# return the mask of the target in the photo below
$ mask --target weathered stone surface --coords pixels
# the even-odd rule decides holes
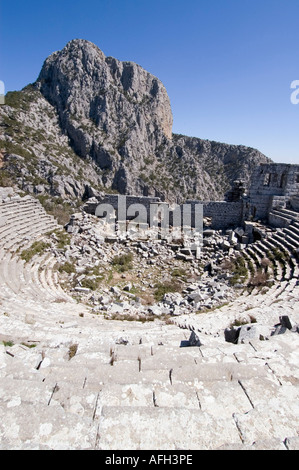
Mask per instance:
[[[248,342],[252,340],[253,339],[257,338],[258,334],[258,330],[256,326],[254,325],[243,325],[240,329],[238,339],[238,343],[245,344],[243,343]]]

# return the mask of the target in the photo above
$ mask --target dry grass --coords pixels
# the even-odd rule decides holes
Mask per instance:
[[[78,344],[72,344],[69,348],[69,350],[68,355],[70,361],[76,354],[78,349]]]
[[[249,285],[255,287],[263,287],[267,285],[269,278],[269,274],[265,272],[259,271],[257,271],[255,275],[250,279],[250,281]]]

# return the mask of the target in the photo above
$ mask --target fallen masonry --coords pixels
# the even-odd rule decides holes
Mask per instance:
[[[211,269],[207,268],[212,260],[206,248],[199,258],[197,249],[193,250],[194,244],[194,238],[188,237],[178,243],[174,240],[152,238],[150,230],[143,231],[141,239],[137,239],[134,231],[119,234],[109,235],[110,225],[88,214],[75,214],[67,228],[71,227],[72,243],[65,253],[56,253],[60,263],[65,263],[71,260],[74,264],[74,269],[68,281],[69,285],[73,285],[74,281],[78,283],[73,289],[81,294],[85,294],[84,301],[89,301],[95,311],[110,314],[132,312],[145,316],[149,313],[156,316],[167,315],[179,315],[193,311],[198,311],[214,308],[235,297],[235,293],[228,283],[229,277],[214,266],[215,275],[211,277]],[[87,288],[88,282],[95,279],[94,270],[100,271],[104,279],[100,295]],[[218,261],[223,260],[227,254],[227,250],[220,250],[224,239],[228,240],[230,235],[218,235],[214,232],[215,248],[219,246]],[[146,305],[143,301],[147,294],[152,295],[154,300],[159,297],[159,287],[161,293],[159,301],[154,305]],[[107,287],[107,276],[113,276],[118,283]],[[117,258],[121,261],[131,255],[130,262],[118,265]],[[116,268],[108,273],[103,274],[109,265]],[[101,285],[101,275],[98,280]],[[174,293],[172,287],[176,288]]]
[[[280,317],[279,322],[271,327],[270,325],[264,325],[262,326],[255,323],[248,323],[238,327],[234,326],[231,328],[227,328],[224,332],[224,336],[226,341],[236,344],[242,344],[247,343],[254,339],[265,340],[269,340],[271,336],[280,335],[288,332],[299,333],[299,324],[294,324],[293,326],[288,316],[284,315],[285,316]]]

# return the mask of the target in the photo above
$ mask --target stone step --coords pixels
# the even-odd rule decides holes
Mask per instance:
[[[33,296],[35,299],[40,298],[44,300],[48,294],[49,301],[54,301],[58,296],[57,290],[53,287],[52,289],[47,283],[43,283],[41,279],[40,266],[43,261],[44,257],[49,255],[45,255],[41,257],[35,256],[31,263],[26,263],[22,260],[18,259],[18,263],[20,264],[19,272],[19,276],[21,284],[20,290],[22,296],[31,297]]]
[[[1,240],[1,244],[6,250],[10,250],[17,251],[24,244],[31,240],[30,246],[33,243],[34,239],[46,232],[53,226],[48,223],[50,222],[45,222],[33,229],[27,228],[23,228],[22,231],[7,236]]]
[[[115,449],[132,450],[138,448],[152,450],[168,450],[183,449],[212,450],[233,442],[238,442],[239,435],[233,419],[227,420],[221,418],[216,420],[210,415],[200,410],[180,408],[158,407],[136,407],[132,411],[132,407],[111,407],[103,406],[99,428],[100,437],[97,449]]]
[[[4,214],[0,214],[0,218],[1,216],[4,222],[5,220],[5,224],[4,226],[2,222],[1,232],[2,232],[2,228],[6,225],[8,226],[13,225],[15,225],[23,222],[26,223],[26,218],[28,223],[28,221],[32,217],[39,216],[37,215],[46,216],[52,218],[54,217],[48,214],[41,208],[27,208],[26,210],[18,212],[19,213]]]
[[[253,243],[250,247],[255,253],[257,255],[259,260],[261,260],[265,257],[265,253],[261,248],[258,242],[257,243]]]
[[[33,201],[29,201],[20,203],[16,203],[12,204],[6,203],[0,205],[0,214],[6,217],[10,217],[12,215],[20,215],[24,210],[24,212],[30,210],[38,210],[43,209],[41,205],[40,205],[38,201],[34,202],[34,199]]]
[[[96,355],[96,349],[88,355],[88,344],[96,345],[100,338],[87,343],[70,361],[66,360],[67,342],[64,348],[48,350],[41,346],[38,351],[23,349],[16,346],[9,349],[16,357],[6,356],[9,363],[4,369],[0,359],[0,375],[6,369],[6,375],[15,385],[11,400],[5,398],[4,406],[15,414],[13,418],[18,425],[25,426],[20,420],[19,408],[22,403],[23,412],[31,412],[30,391],[22,389],[31,385],[32,394],[39,393],[43,409],[42,414],[53,407],[52,421],[47,418],[51,432],[40,441],[40,445],[55,447],[57,416],[56,409],[63,410],[65,423],[96,423],[99,427],[95,446],[100,449],[142,445],[140,441],[136,441],[137,434],[145,439],[143,446],[152,445],[156,447],[167,445],[176,448],[208,448],[217,444],[215,448],[234,445],[240,432],[245,445],[253,445],[247,439],[247,423],[243,416],[250,414],[252,410],[259,410],[255,419],[261,424],[260,414],[269,403],[275,404],[277,411],[265,416],[267,427],[271,419],[275,430],[270,430],[268,438],[282,439],[278,429],[284,419],[276,405],[282,402],[287,404],[290,392],[296,393],[296,388],[290,387],[289,379],[296,377],[296,356],[292,358],[287,368],[279,355],[284,354],[290,357],[282,339],[254,343],[255,349],[248,345],[226,345],[216,348],[213,340],[208,345],[201,348],[178,348],[177,358],[175,348],[179,335],[174,334],[163,347],[156,345],[152,356],[150,344],[116,345],[118,358],[112,367],[109,363],[109,352],[105,349],[107,363],[103,363],[100,355]],[[12,442],[5,433],[4,440],[10,447],[19,445],[23,448],[27,444],[15,434]],[[33,367],[37,362],[37,356],[43,348],[45,354],[44,363],[38,371]],[[152,422],[159,423],[164,426],[153,433],[148,431]],[[252,427],[255,442],[265,435],[259,430],[255,433]],[[141,372],[136,357],[139,346],[141,350]],[[46,391],[47,404],[42,401],[42,386]],[[105,344],[110,344],[106,333],[93,329],[104,336]],[[176,328],[165,328],[166,338]],[[134,431],[131,438],[126,435],[128,426]],[[287,376],[283,385],[277,379],[282,376]],[[81,326],[81,338],[87,338]],[[31,436],[30,446],[37,441]],[[177,426],[176,437],[173,441],[174,430]],[[293,434],[289,433],[285,436],[292,438]],[[173,365],[172,373],[167,369]],[[113,436],[113,443],[107,436]],[[294,343],[294,352],[298,351]],[[56,334],[52,327],[52,335]],[[237,352],[237,358],[232,356]],[[223,432],[226,438],[222,440]]]
[[[260,266],[260,262],[261,258],[259,256],[250,245],[246,248],[246,252],[251,259],[255,267],[258,268]]]
[[[299,246],[293,245],[293,243],[289,241],[285,235],[280,233],[277,233],[273,234],[272,238],[275,242],[279,243],[280,247],[286,251],[291,253]]]
[[[263,244],[274,257],[274,258],[275,259],[271,260],[274,265],[277,272],[277,278],[282,279],[284,278],[284,272],[288,269],[292,269],[293,265],[293,261],[287,260],[287,262],[284,261],[279,259],[276,259],[276,255],[275,250],[279,249],[281,251],[286,254],[286,250],[285,246],[282,246],[279,241],[274,239],[274,241],[271,236],[271,238],[265,239],[263,240]],[[288,267],[288,263],[290,263],[290,267]]]
[[[277,209],[273,209],[269,211],[268,218],[270,223],[274,226],[285,227],[289,226],[292,222],[292,217],[288,216],[288,215],[283,213],[279,210]]]
[[[290,400],[287,405],[284,401],[279,401],[273,400],[274,404],[270,403],[266,403],[255,407],[247,413],[241,414],[238,413],[234,414],[234,419],[238,428],[242,442],[247,445],[252,445],[252,443],[256,441],[257,435],[259,440],[277,439],[283,441],[289,438],[293,438],[297,435],[298,427],[296,403]]]
[[[2,227],[0,235],[2,240],[10,237],[16,234],[18,234],[22,233],[25,229],[27,230],[31,228],[36,228],[36,225],[40,223],[42,221],[46,221],[53,222],[53,219],[51,217],[44,214],[32,214],[32,215],[29,221],[25,219],[23,219],[20,221],[15,221]]]
[[[186,366],[182,368],[173,369],[172,378],[173,383],[181,382],[196,383],[199,381],[215,381],[228,382],[241,380],[255,376],[256,377],[267,377],[269,374],[267,369],[263,366],[259,367],[255,366],[251,368],[244,364],[239,364],[235,362],[215,364],[201,364],[195,367]]]
[[[279,211],[280,213],[292,218],[293,220],[298,221],[299,221],[299,214],[298,212],[287,209],[280,209]]]
[[[3,406],[5,403],[7,408],[13,408],[22,404],[32,404],[30,405],[39,404],[47,407],[53,393],[53,387],[43,383],[42,381],[34,380],[16,380],[8,376],[4,378],[0,379],[0,402]]]
[[[45,212],[41,206],[33,205],[29,205],[28,203],[28,205],[16,208],[15,210],[5,210],[0,208],[0,215],[5,219],[6,223],[11,223],[17,220],[21,220],[26,216],[30,216],[31,214],[44,213],[46,213]]]
[[[29,220],[28,218],[24,218],[17,220],[13,220],[11,223],[7,224],[1,228],[1,238],[3,238],[8,235],[13,234],[20,231],[24,228],[35,228],[35,227],[39,222],[40,221],[47,221],[51,222],[56,223],[55,219],[51,216],[44,213],[31,213]]]
[[[35,449],[54,450],[90,450],[94,449],[97,441],[98,423],[87,418],[71,413],[66,413],[62,407],[54,404],[49,406],[44,406],[40,404],[24,404],[16,402],[14,406],[9,408],[6,403],[0,403],[0,449],[23,450]]]
[[[291,229],[284,229],[284,233],[287,234],[285,235],[291,238],[291,240],[295,246],[299,247],[299,231],[297,232]]]
[[[56,258],[50,255],[46,255],[46,260],[40,259],[37,261],[38,267],[39,281],[46,291],[48,291],[54,300],[59,301],[59,300],[64,301],[72,302],[74,301],[70,296],[65,293],[59,284],[54,282],[53,275],[53,269],[56,263]]]
[[[296,224],[294,221],[288,228],[288,230],[289,230],[296,234],[297,235],[299,235],[299,223]]]
[[[53,231],[57,228],[57,225],[52,223],[51,221],[46,221],[41,223],[34,228],[25,228],[14,237],[16,238],[11,238],[6,241],[4,240],[5,243],[2,246],[7,250],[11,250],[16,251],[21,248],[24,244],[28,244],[29,241],[31,241],[30,246],[34,242],[36,238],[48,232]]]
[[[287,247],[287,243],[284,238],[280,235],[276,233],[271,236],[271,243],[275,245],[280,251],[287,253],[289,252],[290,247]]]
[[[52,302],[60,298],[63,300],[59,294],[57,289],[53,286],[53,288],[50,288],[50,287],[47,283],[44,277],[45,276],[45,272],[44,268],[41,273],[40,270],[41,266],[39,257],[36,257],[35,260],[34,264],[31,268],[33,282],[39,289],[41,297],[45,300]]]
[[[31,196],[30,195],[26,195],[22,197],[19,195],[15,195],[17,196],[9,197],[5,198],[5,200],[1,199],[0,206],[1,208],[2,204],[4,206],[12,205],[20,203],[24,204],[28,202],[35,202],[39,205],[39,201]]]
[[[61,381],[56,383],[53,388],[50,400],[50,406],[56,405],[60,406],[64,409],[66,413],[70,413],[87,418],[91,421],[99,417],[102,405],[99,398],[101,391],[100,386],[97,391],[92,391],[82,386],[81,388],[77,387],[70,383]]]

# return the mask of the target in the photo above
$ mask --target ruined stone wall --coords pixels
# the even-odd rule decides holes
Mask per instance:
[[[242,200],[234,202],[218,201],[194,201],[188,200],[187,203],[190,203],[192,208],[192,216],[194,212],[195,205],[199,203],[203,205],[203,218],[211,218],[211,223],[210,228],[217,230],[226,229],[232,227],[237,227],[242,225],[243,217],[243,202]]]
[[[272,163],[259,165],[254,172],[251,179],[251,185],[248,193],[250,204],[250,215],[255,219],[267,220],[269,211],[271,210],[273,198],[275,199],[275,196],[284,196],[287,202],[291,200],[294,196],[299,194],[299,165],[283,164],[278,164]]]
[[[200,204],[203,206],[203,218],[211,218],[211,228],[218,230],[241,226],[243,218],[243,200],[235,202],[218,201],[218,202],[187,200],[185,204],[178,206],[180,210],[182,225],[189,225],[189,220],[192,228],[198,225],[198,219],[201,213],[195,207]],[[125,207],[126,215],[119,213],[119,195],[111,194],[113,195],[105,195],[101,200],[88,202],[87,206],[85,206],[85,211],[94,215],[98,204],[107,204],[113,207],[116,212],[116,219],[119,221],[134,219],[138,213],[138,205],[143,206],[146,217],[146,222],[152,225],[151,215],[162,208],[169,210],[169,224],[173,225],[173,217],[172,207],[168,204],[160,201],[159,198],[151,197],[127,196],[120,196],[125,202]]]
[[[188,215],[190,209],[191,213],[190,219],[192,228],[196,226],[196,205],[201,204],[203,208],[203,217],[211,219],[211,228],[218,230],[241,226],[245,220],[252,219],[268,222],[271,209],[284,207],[297,208],[299,203],[299,165],[281,164],[272,163],[259,165],[253,173],[249,190],[247,196],[240,194],[240,199],[233,201],[209,201],[187,200],[185,204],[180,206],[182,224],[188,219],[187,215],[184,220],[183,213]],[[173,224],[173,218],[172,207],[167,203],[160,201],[158,197],[135,196],[121,196],[117,194],[107,194],[100,199],[89,200],[85,208],[86,212],[95,214],[96,209],[99,204],[109,204],[116,212],[116,220],[121,221],[135,219],[138,214],[138,206],[142,206],[143,220],[148,224],[152,223],[152,214],[164,207],[169,213],[169,225]],[[123,210],[119,211],[119,200],[126,201],[122,204]],[[274,224],[279,223],[273,219]],[[184,213],[184,209],[187,205],[187,209]]]
[[[299,212],[299,194],[297,195],[292,197],[291,200],[291,209],[292,209]]]
[[[196,221],[195,206],[199,204],[203,204],[203,217],[211,218],[211,228],[216,229],[226,229],[226,228],[239,226],[242,222],[243,206],[243,201],[233,202],[227,202],[223,201],[215,202],[208,202],[187,200],[185,205],[180,205],[181,220],[190,221],[192,227],[195,227]],[[133,211],[127,215],[127,219],[133,218],[137,215],[133,212],[136,205],[141,205],[145,208],[147,215],[147,223],[151,223],[151,207],[153,212],[157,209],[164,207],[169,210],[169,222],[171,226],[173,223],[173,217],[172,208],[166,203],[161,202],[159,198],[149,197],[127,196],[125,198],[127,212],[130,206]],[[105,197],[98,203],[111,205],[116,211],[116,215],[117,219],[124,220],[123,216],[118,211],[119,195],[105,195]],[[185,215],[185,220],[183,217],[183,212]],[[189,216],[189,210],[190,212],[190,219]]]
[[[114,208],[116,212],[116,216],[117,220],[128,220],[133,219],[137,216],[135,210],[138,211],[138,205],[142,206],[146,212],[146,223],[150,223],[150,208],[152,204],[163,204],[158,197],[134,196],[120,196],[116,194],[108,194],[97,203],[100,204],[109,204]],[[119,210],[121,206],[121,200],[125,202],[125,213],[123,214]],[[130,207],[129,213],[128,215],[128,210]]]

